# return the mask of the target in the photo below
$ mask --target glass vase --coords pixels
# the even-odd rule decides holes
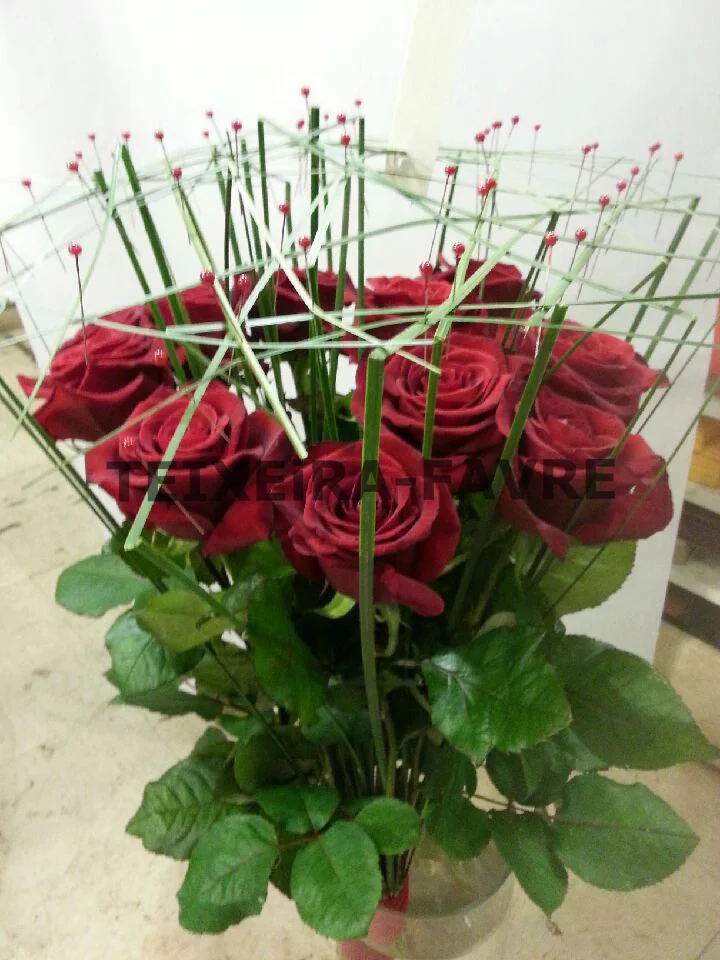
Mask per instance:
[[[426,842],[417,850],[408,878],[409,887],[405,894],[395,898],[394,905],[381,904],[374,917],[367,936],[361,940],[344,941],[338,944],[338,956],[344,960],[385,960],[390,957],[408,960],[447,960],[462,956],[486,942],[489,951],[476,954],[479,959],[495,960],[500,948],[498,932],[508,912],[512,895],[513,878],[494,845],[490,844],[478,857],[463,861],[451,861],[435,846]]]

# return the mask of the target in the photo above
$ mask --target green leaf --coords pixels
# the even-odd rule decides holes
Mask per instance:
[[[146,693],[173,681],[189,667],[188,658],[176,656],[155,641],[138,623],[134,611],[125,611],[112,625],[106,635],[105,644],[112,661],[112,681],[124,695],[134,696]]]
[[[529,806],[545,806],[555,801],[560,795],[573,769],[571,762],[552,739],[517,753],[504,753],[500,751],[491,751],[486,760],[486,768],[494,785],[506,797]]]
[[[249,604],[247,632],[253,646],[255,666],[259,685],[268,696],[284,707],[297,712],[304,723],[313,723],[325,692],[325,682],[318,663],[298,635],[288,612],[284,593],[279,582],[267,581],[255,590]]]
[[[180,909],[180,923],[187,930],[197,933],[218,933],[250,916],[259,914],[266,899],[270,873],[277,857],[277,836],[271,824],[259,816],[247,815],[232,815],[215,824],[200,839],[192,854],[186,876],[178,894]]]
[[[493,747],[508,751],[517,751],[546,739],[569,724],[571,718],[569,705],[553,669],[535,649],[540,635],[535,628],[497,628],[472,643],[439,653],[424,663],[423,670],[428,687],[433,722],[452,744],[479,763]]]
[[[339,797],[336,791],[325,787],[297,784],[299,785],[265,788],[257,791],[256,799],[267,816],[282,825],[290,834],[303,834],[320,831],[329,822],[339,803]]]
[[[494,811],[490,816],[493,840],[503,858],[514,873],[526,894],[549,916],[561,905],[567,893],[568,881],[567,872],[553,850],[553,836],[549,826],[541,816],[533,813],[517,814],[510,811]]]
[[[574,770],[581,772],[590,772],[607,769],[608,764],[594,755],[580,739],[572,724],[554,736],[552,740]]]
[[[465,793],[471,796],[475,793],[477,786],[477,774],[475,766],[467,757],[444,742],[437,745],[428,740],[423,751],[423,769],[424,777],[422,788],[424,796],[428,799],[441,799],[449,795]]]
[[[213,646],[215,655],[206,651],[193,670],[193,675],[196,681],[198,691],[225,696],[241,693],[247,697],[254,698],[258,691],[254,666],[247,652],[229,643],[218,641]]]
[[[388,797],[378,797],[365,803],[355,817],[355,821],[368,833],[379,853],[386,855],[399,854],[417,845],[419,836],[419,817],[414,808],[401,800]]]
[[[253,795],[262,787],[269,784],[273,785],[285,783],[292,779],[297,771],[277,742],[268,731],[262,729],[243,743],[239,741],[236,747],[234,762],[234,773],[237,784],[243,792]],[[291,737],[292,731],[275,728],[274,732],[277,739],[284,745],[291,756],[297,737]]]
[[[152,596],[137,613],[138,622],[160,642],[173,652],[180,653],[201,645],[216,637],[231,626],[228,620],[217,616],[210,605],[197,595],[183,590],[173,590],[168,592]]]
[[[93,617],[98,617],[115,607],[130,604],[154,588],[150,582],[137,575],[116,555],[107,553],[87,558],[67,568],[61,573],[56,586],[55,599],[58,604],[76,614]]]
[[[556,847],[557,854],[566,866],[588,883],[610,890],[631,890],[653,884],[668,876],[680,867],[698,843],[698,838],[687,824],[662,800],[641,784],[622,785],[594,773],[574,777],[567,785],[555,819]]]
[[[278,542],[273,540],[265,540],[241,551],[236,552],[226,557],[226,562],[234,583],[260,575],[266,578],[275,579],[281,579],[294,575],[294,570],[287,560]]]
[[[590,751],[609,764],[640,769],[656,769],[688,761],[706,761],[720,758],[720,751],[707,741],[687,708],[668,682],[649,664],[639,657],[585,636],[568,636],[549,644],[548,655],[563,681],[572,709],[574,730]]]
[[[195,713],[205,719],[213,719],[221,713],[223,708],[223,704],[204,696],[187,693],[178,689],[176,683],[172,682],[147,692],[139,694],[125,694],[121,693],[113,699],[112,703],[141,707],[148,710],[170,716],[184,715],[190,713]],[[108,679],[113,680],[112,675]]]
[[[291,874],[291,894],[302,920],[321,935],[338,940],[361,938],[366,935],[381,896],[382,882],[376,848],[364,830],[354,822],[338,822],[300,851],[294,861]]]
[[[224,757],[219,750],[219,744],[214,741],[214,753],[208,753],[208,743],[200,744],[200,750],[171,768],[156,781],[149,783],[145,788],[141,805],[128,824],[127,832],[140,838],[148,851],[184,860],[190,855],[198,840],[215,822],[237,810],[236,806],[218,801],[218,796],[232,746],[229,741],[224,741]]]
[[[540,590],[554,607],[558,616],[598,606],[620,589],[632,570],[635,561],[636,545],[635,541],[619,541],[603,545],[602,552],[598,546],[572,545],[564,561],[555,561],[539,583]],[[592,561],[592,567],[587,573],[583,573]]]
[[[487,845],[491,836],[490,823],[487,813],[474,805],[468,798],[448,795],[446,799],[431,803],[425,823],[428,833],[436,843],[440,846],[450,859],[459,860],[467,859],[477,856]]]

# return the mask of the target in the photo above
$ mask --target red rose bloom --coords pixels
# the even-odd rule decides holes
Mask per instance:
[[[187,314],[190,324],[222,323],[222,329],[212,332],[208,331],[200,335],[219,341],[225,336],[226,325],[225,317],[219,302],[213,285],[208,283],[203,283],[179,293],[179,298]],[[164,298],[157,301],[157,305],[167,325],[173,325],[174,321],[168,300]],[[210,357],[214,355],[216,349],[206,343],[200,347],[203,353]]]
[[[52,359],[49,370],[38,392],[38,397],[45,401],[35,415],[41,426],[56,440],[72,439],[94,441],[120,426],[138,403],[151,395],[159,386],[171,382],[166,351],[161,340],[133,330],[138,327],[151,328],[146,308],[137,307],[107,315],[105,319],[128,325],[128,332],[90,324],[61,345]],[[29,396],[36,382],[34,378],[19,376],[18,380],[23,391]]]
[[[480,304],[489,305],[502,303],[513,304],[519,300],[522,290],[524,279],[518,268],[511,264],[501,262],[493,266],[483,282],[473,290],[464,302],[468,304]],[[450,284],[454,281],[457,267],[450,265],[441,255],[437,275]],[[485,260],[470,259],[466,273],[466,279],[470,277],[485,264]],[[508,307],[491,311],[492,316],[511,317],[515,308]]]
[[[292,285],[287,275],[283,273],[276,276],[275,285],[275,314],[280,317],[308,313],[308,308]],[[334,311],[338,275],[331,271],[317,270],[319,304],[322,309],[328,312]],[[279,340],[283,342],[292,342],[309,338],[309,324],[307,319],[278,323],[275,328]],[[350,277],[346,273],[344,290],[343,305],[346,306],[356,301],[356,290]],[[304,286],[306,283],[304,270],[298,269],[293,272]],[[336,329],[327,324],[328,330]]]
[[[365,289],[365,308],[375,307],[379,309],[387,309],[411,307],[425,307],[427,291],[427,305],[434,306],[444,302],[450,294],[451,284],[444,279],[431,279],[426,283],[423,278],[415,279],[398,276],[382,276],[368,279]]]
[[[550,368],[563,361],[552,374],[552,387],[557,391],[591,404],[597,408],[613,414],[628,422],[637,412],[642,394],[659,381],[659,386],[667,386],[668,382],[661,372],[649,367],[628,342],[614,336],[598,331],[592,332],[573,322],[565,321],[568,328],[561,331],[553,347]],[[514,352],[531,357],[535,355],[538,330],[534,328],[526,333],[520,330],[514,344]]]
[[[269,414],[259,410],[248,414],[241,400],[220,383],[212,382],[195,410],[149,515],[148,525],[180,538],[204,541],[204,553],[231,553],[268,537],[272,521],[272,506],[268,498],[258,497],[257,466],[265,458],[285,459],[289,451],[283,430]],[[173,391],[163,388],[133,411],[131,419],[139,421],[87,453],[85,459],[87,478],[112,495],[125,515],[134,518],[192,395],[173,395]]]
[[[504,354],[499,344],[487,338],[452,331],[444,348],[437,390],[432,452],[434,457],[448,459],[451,464],[451,483],[454,490],[477,489],[487,485],[496,464],[504,439],[496,423],[496,411],[510,376]],[[383,393],[382,422],[385,427],[418,450],[422,447],[428,378],[428,370],[409,359],[395,354],[387,360]],[[352,411],[359,423],[363,421],[367,362],[365,357],[357,369],[356,388],[352,402]],[[408,347],[405,352],[426,358],[427,347]]]
[[[543,386],[539,391],[500,499],[500,512],[505,521],[527,532],[540,535],[559,558],[565,557],[572,536],[584,544],[599,544],[614,540],[632,540],[646,538],[663,529],[673,516],[672,500],[664,460],[654,453],[641,436],[629,434],[616,456],[610,459],[625,430],[625,424],[617,416],[559,393],[549,386]],[[508,435],[530,361],[513,380],[498,410],[498,425],[504,436]]]
[[[454,553],[459,537],[459,521],[447,485],[433,485],[430,491],[425,489],[422,459],[418,453],[390,433],[381,434],[376,521],[374,597],[377,603],[401,603],[423,616],[439,616],[443,610],[442,598],[426,584],[438,578]],[[310,580],[326,579],[337,592],[358,599],[359,523],[360,513],[361,443],[333,443],[322,443],[311,448],[309,459],[299,464],[288,477],[274,488],[277,533],[287,557],[301,575]]]

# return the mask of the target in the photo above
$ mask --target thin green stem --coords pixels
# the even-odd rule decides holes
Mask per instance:
[[[368,357],[362,451],[362,467],[359,548],[359,607],[363,674],[376,760],[383,789],[387,787],[387,758],[383,730],[375,651],[374,566],[374,557],[380,441],[380,430],[385,359],[381,350],[377,349]]]

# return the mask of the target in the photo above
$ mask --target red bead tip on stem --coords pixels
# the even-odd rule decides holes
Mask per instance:
[[[619,194],[625,191],[627,187],[627,181],[623,179],[617,180],[616,188]]]
[[[457,172],[457,166],[452,164],[448,164],[445,168],[445,173],[447,177],[454,176]]]
[[[360,109],[363,103],[362,99],[360,98],[356,98],[354,102],[355,106],[358,110]]]
[[[649,145],[648,149],[650,154],[655,154],[660,148],[662,144],[658,141],[657,141]]]
[[[204,139],[208,139],[210,135],[210,134],[209,130],[205,129],[206,130],[202,130],[202,136]]]
[[[457,242],[452,245],[452,251],[457,260],[461,258],[465,251],[465,245],[460,242]]]
[[[182,168],[177,166],[172,168],[171,173],[172,177],[177,181],[181,180],[182,174]]]
[[[82,253],[82,247],[79,243],[75,242],[70,242],[68,245],[68,253],[73,257],[77,259]]]
[[[307,86],[303,86],[300,91],[302,96],[307,100],[309,98],[310,92],[310,88]]]
[[[164,139],[164,133],[163,131],[158,129],[154,133],[154,137],[158,142],[162,142]]]
[[[244,273],[237,278],[236,284],[236,288],[242,298],[246,298],[248,295],[252,287],[252,280],[249,274]]]
[[[75,150],[75,157],[77,160],[81,160],[83,156],[82,151],[77,150],[76,152]]]
[[[121,132],[121,136],[122,140],[126,143],[130,140],[131,136],[130,132],[126,130]]]
[[[598,202],[602,210],[603,209],[608,206],[610,202],[610,197],[606,194],[601,194],[598,199]]]
[[[544,242],[546,246],[550,248],[554,247],[557,243],[558,239],[557,235],[553,232],[548,232],[544,237]]]
[[[681,162],[684,158],[684,153],[681,151],[679,151],[674,154],[674,159],[676,163],[677,163]]]
[[[296,128],[299,130],[303,129],[305,125],[305,120],[301,118],[297,120],[296,124]]]
[[[200,277],[201,283],[207,285],[211,285],[214,283],[215,277],[214,273],[209,270],[205,270],[201,272]]]
[[[310,248],[311,244],[311,239],[307,236],[301,236],[298,240],[298,245],[305,253]]]
[[[231,124],[231,128],[236,134],[242,130],[242,122],[238,120],[234,120]]]
[[[421,275],[426,281],[432,275],[433,271],[433,267],[430,261],[425,260],[419,264],[419,271]]]
[[[214,111],[209,109],[205,111],[205,114],[206,118],[212,120],[214,116]]]
[[[337,122],[344,125],[346,122],[346,114],[344,113],[338,113],[336,117]]]
[[[283,216],[287,216],[290,211],[290,207],[289,203],[283,202],[278,205],[278,210]]]
[[[500,120],[494,120],[492,124],[492,129],[497,130],[499,130],[502,126],[502,121]]]
[[[587,156],[592,150],[592,145],[590,144],[586,144],[581,147],[581,152],[583,156]]]
[[[96,140],[96,135],[94,132],[90,132],[87,134],[87,138],[89,141],[94,143]]]
[[[575,232],[575,236],[577,243],[582,243],[587,237],[587,229],[580,227]]]
[[[71,160],[66,163],[67,170],[71,173],[79,173],[79,165],[77,160]]]
[[[541,128],[541,124],[539,123],[535,123],[533,127],[534,131],[537,133]]]
[[[637,176],[640,171],[640,167],[636,165],[633,165],[630,169],[631,176],[633,177]]]
[[[513,115],[511,118],[511,123],[514,127],[515,126],[519,123],[520,118],[519,115]]]
[[[21,181],[21,185],[25,188],[29,190],[30,190],[32,186],[32,182],[31,179],[27,178],[23,178]]]
[[[351,139],[350,135],[346,133],[340,137],[340,144],[346,147],[350,145]]]
[[[474,138],[476,143],[480,144],[484,143],[486,136],[484,132],[481,131],[476,133]]]
[[[596,141],[591,144],[591,147],[594,152],[595,151],[599,148],[599,142]]]
[[[325,112],[324,114],[323,112],[323,121],[326,122],[329,120],[329,113]]]

